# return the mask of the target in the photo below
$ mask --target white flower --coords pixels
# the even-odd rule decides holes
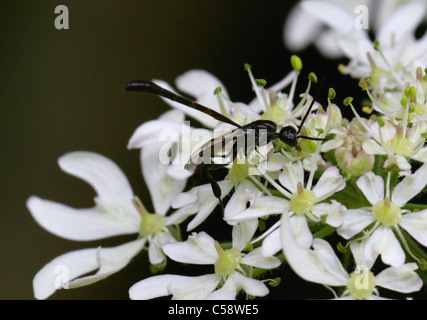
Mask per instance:
[[[159,117],[159,119],[148,121],[138,127],[128,142],[128,149],[141,149],[141,166],[144,177],[152,183],[147,184],[149,191],[155,205],[156,212],[164,212],[168,210],[173,199],[184,189],[187,179],[191,174],[185,170],[181,160],[190,158],[191,147],[189,143],[183,143],[184,138],[188,139],[186,132],[190,135],[192,128],[183,123],[184,115],[181,111],[175,110],[171,110]],[[173,159],[166,159],[168,154],[172,154],[172,150],[176,150]],[[166,161],[170,160],[170,164]]]
[[[219,200],[215,196],[209,183],[192,188],[190,191],[184,192],[177,196],[172,203],[172,207],[186,213],[188,215],[197,214],[187,225],[187,231],[191,231],[202,223],[213,211],[218,206]],[[217,182],[221,190],[222,197],[226,196],[230,192],[234,185],[228,180],[224,180]]]
[[[425,151],[422,148],[426,140],[421,136],[423,130],[421,128],[423,124],[415,123],[410,129],[402,127],[399,123],[393,122],[383,118],[383,124],[381,127],[378,122],[373,122],[370,126],[371,137],[363,142],[362,147],[367,154],[373,155],[377,154],[382,155],[387,155],[388,157],[384,165],[385,168],[389,168],[394,164],[398,166],[401,170],[405,170],[407,171],[411,169],[411,165],[408,161],[408,159],[419,159],[424,161],[425,163],[426,159],[422,159]]]
[[[313,42],[322,54],[331,58],[336,58],[346,56],[351,59],[355,57],[358,49],[358,42],[369,40],[365,27],[377,33],[377,39],[381,41],[386,40],[389,44],[394,33],[396,44],[407,31],[413,31],[424,17],[425,13],[425,8],[422,1],[417,0],[411,1],[406,0],[388,1],[360,0],[334,0],[328,1],[320,0],[318,1],[302,1],[293,9],[286,22],[284,32],[284,38],[287,45],[294,50],[301,50]],[[367,53],[360,50],[361,57]],[[362,16],[365,12],[369,16]],[[362,22],[368,25],[360,24]]]
[[[310,246],[313,238],[308,225],[308,221],[320,222],[323,215],[325,218],[325,222],[330,225],[336,227],[341,226],[341,214],[345,209],[342,205],[335,201],[329,203],[323,202],[336,192],[342,190],[345,186],[345,182],[343,178],[336,167],[331,167],[325,170],[314,187],[312,186],[313,176],[305,183],[304,178],[304,169],[301,161],[296,161],[298,162],[285,164],[278,178],[283,187],[275,186],[287,199],[271,196],[257,196],[247,209],[227,219],[230,221],[239,222],[274,214],[282,214],[291,215],[291,224],[300,244],[306,247]],[[262,246],[264,256],[272,256],[282,248],[279,239],[279,228],[280,223],[277,223],[264,234],[265,238]],[[314,167],[312,172],[314,175]]]
[[[231,225],[237,225],[238,222],[251,220],[260,217],[275,214],[280,214],[289,208],[289,201],[280,197],[274,196],[263,196],[261,191],[251,182],[245,179],[237,188],[228,202],[224,211],[224,219]]]
[[[405,264],[398,267],[388,267],[375,276],[370,270],[378,256],[376,255],[366,258],[365,254],[364,242],[353,242],[349,245],[355,260],[356,267],[354,272],[349,273],[345,270],[330,244],[326,241],[322,239],[313,239],[312,248],[301,247],[296,240],[287,215],[282,215],[282,225],[280,235],[284,254],[287,261],[296,274],[307,281],[335,287],[347,287],[343,294],[339,299],[365,299],[372,300],[381,298],[376,287],[382,287],[391,290],[403,293],[409,293],[418,291],[423,287],[423,282],[415,272],[418,266],[414,263]]]
[[[102,155],[89,152],[71,152],[59,158],[58,163],[63,171],[86,181],[94,188],[97,194],[94,207],[85,209],[76,209],[63,204],[33,196],[28,199],[27,205],[33,217],[43,228],[56,235],[66,239],[77,241],[90,241],[120,235],[137,233],[139,229],[140,217],[132,202],[134,195],[131,187],[126,177],[117,165]]]
[[[260,248],[253,250],[247,254],[243,254],[242,251],[255,232],[257,225],[257,220],[233,227],[233,240],[231,249],[223,249],[220,244],[204,232],[191,235],[187,241],[167,244],[162,248],[169,258],[179,262],[201,265],[213,265],[216,273],[195,277],[181,276],[168,274],[153,277],[140,281],[129,289],[130,299],[150,299],[162,296],[172,295],[172,299],[235,299],[238,292],[242,289],[248,294],[255,296],[265,296],[269,291],[264,282],[248,277],[242,265],[266,269],[272,269],[280,266],[280,260],[274,257],[262,257]],[[221,287],[217,289],[221,283]]]
[[[426,62],[427,46],[427,33],[420,39],[415,39],[415,30],[425,16],[426,4],[424,1],[413,1],[413,2],[403,5],[391,15],[378,32],[376,39],[379,44],[379,51],[367,37],[361,39],[354,44],[347,42],[344,49],[351,60],[347,67],[343,68],[342,71],[351,75],[356,78],[370,75],[377,70],[388,77],[387,83],[390,88],[394,83],[402,86],[405,82],[408,73],[412,72],[411,78],[414,79],[415,71],[418,67],[424,68]]]
[[[410,212],[403,208],[405,204],[419,193],[427,185],[427,166],[425,163],[413,174],[405,176],[394,188],[390,196],[390,191],[389,180],[386,186],[382,177],[378,176],[371,172],[367,173],[358,179],[357,185],[367,199],[373,206],[369,208],[349,209],[342,215],[343,223],[336,231],[347,240],[351,238],[373,223],[375,224],[363,238],[368,238],[365,250],[365,255],[370,258],[380,253],[383,263],[396,267],[403,266],[405,259],[405,254],[398,240],[392,230],[396,231],[402,241],[404,241],[399,226],[404,229],[423,246],[427,246],[427,224],[426,222],[427,210],[423,210],[415,212]]]
[[[355,30],[353,22],[355,16],[353,15],[354,9],[357,5],[366,4],[371,1],[349,0],[334,0],[329,2],[323,1],[300,1],[292,10],[287,18],[284,28],[284,39],[287,46],[293,50],[301,50],[314,43],[319,51],[325,56],[333,58],[337,58],[344,55],[337,42],[338,36],[346,35]],[[328,17],[323,18],[326,14],[330,12],[329,6],[340,13],[333,16],[341,19],[334,21]],[[322,11],[318,16],[314,11],[317,9]],[[335,26],[335,23],[343,28],[341,30]],[[327,25],[328,29],[324,28]]]
[[[139,238],[128,243],[112,248],[96,248],[76,250],[62,255],[54,259],[43,267],[36,275],[33,282],[35,298],[40,299],[45,299],[61,287],[72,288],[90,284],[105,278],[125,267],[132,258],[141,251],[148,239],[150,243],[148,250],[151,264],[158,264],[164,261],[164,255],[161,250],[162,245],[175,240],[166,227],[172,224],[180,223],[186,216],[179,212],[174,216],[164,217],[165,211],[161,214],[150,214],[138,211],[133,204],[134,195],[128,180],[118,166],[110,160],[99,154],[88,152],[72,152],[61,157],[58,162],[62,170],[86,181],[91,184],[97,193],[94,208],[76,209],[59,203],[33,196],[28,199],[27,206],[33,217],[43,228],[60,237],[71,240],[80,241],[88,241],[128,234],[139,234]],[[57,286],[58,276],[58,267],[66,268],[67,272],[67,279],[62,279],[61,286]],[[96,274],[89,276],[83,275],[96,270]],[[139,210],[143,210],[140,203]]]

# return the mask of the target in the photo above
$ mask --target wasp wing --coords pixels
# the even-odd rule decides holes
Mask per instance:
[[[239,142],[239,137],[243,137],[246,133],[242,128],[238,128],[233,130],[208,141],[200,147],[197,151],[193,153],[185,166],[185,169],[194,173],[200,165],[208,165],[212,164],[223,165],[227,165],[233,161],[235,155],[236,149],[237,151],[235,144]]]

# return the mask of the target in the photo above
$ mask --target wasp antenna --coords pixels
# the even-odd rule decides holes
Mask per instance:
[[[328,139],[323,138],[319,138],[313,137],[303,136],[299,135],[298,138],[306,139],[308,140],[321,141],[325,141]]]
[[[318,100],[319,97],[323,87],[325,80],[323,77],[318,88],[316,94],[313,98],[306,113],[305,114],[299,127],[297,133],[299,134],[309,114],[310,114],[314,104],[316,100]],[[303,138],[305,137],[301,136],[299,137]]]
[[[196,102],[186,98],[166,89],[165,89],[150,81],[139,80],[135,80],[129,82],[124,85],[124,90],[132,92],[143,92],[152,94],[166,98],[202,112],[216,119],[216,120],[224,122],[240,128],[241,126],[227,117],[214,110],[204,106]]]
[[[150,81],[138,80],[134,80],[125,84],[123,88],[126,91],[144,92],[165,97],[172,100],[176,98],[176,94],[165,89]]]

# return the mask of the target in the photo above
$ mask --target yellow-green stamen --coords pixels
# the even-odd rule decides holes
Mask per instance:
[[[216,240],[214,244],[216,250],[218,254],[218,259],[214,265],[215,270],[215,274],[225,277],[231,275],[239,265],[242,257],[240,250],[233,248],[224,250]]]
[[[313,191],[306,189],[303,187],[301,182],[299,182],[297,186],[297,193],[293,194],[290,201],[290,209],[296,214],[302,215],[306,215],[310,213],[316,202],[316,197]]]
[[[389,197],[385,197],[385,199],[378,202],[372,207],[372,214],[375,220],[376,220],[386,227],[391,227],[397,225],[400,221],[402,217],[402,212],[399,206],[390,201]]]
[[[141,218],[139,235],[145,237],[150,236],[156,233],[164,228],[165,224],[165,219],[162,215],[149,213],[144,206],[138,197],[135,196],[132,201],[134,205],[140,214]]]
[[[347,284],[347,288],[351,297],[357,300],[363,300],[368,298],[372,295],[375,288],[376,281],[374,274],[365,267],[364,266],[360,267],[358,266],[354,272],[350,274],[350,278]]]

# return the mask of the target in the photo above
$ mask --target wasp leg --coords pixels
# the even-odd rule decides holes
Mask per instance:
[[[191,178],[191,182],[189,190],[190,189],[191,189],[198,185],[199,185],[200,182],[203,176],[203,172],[204,168],[202,166],[198,166],[195,171]]]
[[[212,190],[214,195],[218,200],[222,210],[223,213],[224,211],[224,205],[221,198],[221,189],[218,183],[213,177],[211,174],[211,171],[217,169],[221,167],[223,167],[223,165],[220,165],[220,167],[212,167],[208,166],[206,171],[208,179],[211,185]]]

